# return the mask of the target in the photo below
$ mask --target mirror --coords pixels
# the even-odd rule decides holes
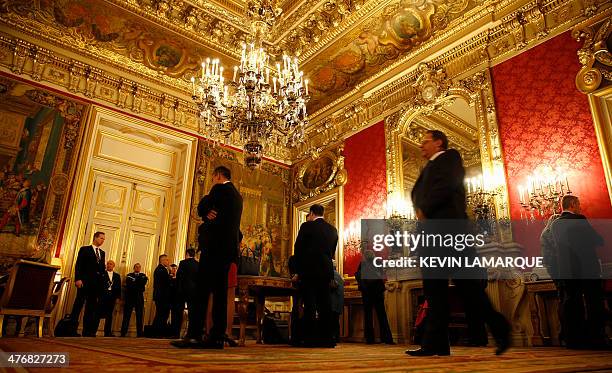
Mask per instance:
[[[410,197],[411,191],[417,179],[427,160],[422,157],[419,146],[426,131],[430,129],[441,130],[449,137],[449,148],[457,149],[461,153],[466,171],[466,191],[471,190],[473,185],[480,185],[483,173],[480,154],[479,145],[477,115],[474,106],[469,104],[463,97],[455,97],[443,102],[433,111],[418,113],[407,126],[407,130],[401,134],[401,179],[403,196],[410,206]],[[474,215],[473,209],[469,209],[468,214]]]
[[[324,219],[338,230],[339,234],[338,243],[334,260],[336,261],[338,273],[342,273],[343,259],[341,229],[343,225],[341,212],[342,210],[341,204],[343,200],[342,191],[342,187],[338,187],[328,192],[294,205],[294,209],[293,214],[294,218],[293,231],[293,238],[292,242],[295,242],[301,224],[305,222],[311,205],[316,204],[321,204],[324,208]]]

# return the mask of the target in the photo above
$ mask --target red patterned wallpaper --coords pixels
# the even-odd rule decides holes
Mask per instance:
[[[387,194],[386,175],[386,152],[384,122],[380,122],[346,139],[344,148],[345,166],[348,173],[348,181],[344,188],[344,224],[346,228],[353,221],[363,218],[383,218],[385,214],[385,206]],[[352,276],[357,269],[360,259],[359,253],[352,250],[345,250],[344,257],[343,272]]]
[[[579,44],[573,40],[568,31],[493,68],[493,81],[500,133],[508,181],[512,219],[520,219],[520,208],[518,204],[518,185],[525,184],[528,175],[542,166],[560,167],[568,171],[570,186],[574,194],[580,197],[584,214],[589,218],[612,218],[612,207],[609,197],[587,97],[576,89],[574,79],[580,68],[577,55]],[[528,253],[539,254],[539,240],[535,237],[523,241]],[[609,251],[605,256],[608,260],[612,259]],[[521,242],[521,237],[516,237],[517,241]]]

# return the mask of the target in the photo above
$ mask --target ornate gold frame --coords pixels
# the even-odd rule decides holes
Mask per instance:
[[[612,203],[612,115],[610,111],[610,106],[612,106],[612,85],[588,95],[589,102],[591,109],[596,134],[607,186],[611,203]]]
[[[297,166],[294,179],[293,202],[303,201],[331,190],[334,188],[343,186],[347,181],[347,172],[344,168],[344,157],[342,154],[343,144],[333,149],[329,149],[322,152],[313,154],[313,158]],[[323,158],[330,159],[332,166],[332,171],[325,181],[321,184],[314,187],[310,187],[304,184],[304,177],[306,173],[314,163],[319,161]]]
[[[293,233],[291,242],[294,243],[301,225],[300,213],[307,211],[312,204],[325,204],[331,201],[336,201],[336,218],[338,233],[338,242],[336,252],[337,271],[341,274],[343,273],[343,262],[344,258],[343,245],[343,235],[344,221],[343,217],[344,207],[344,195],[343,186],[338,186],[337,188],[321,194],[313,198],[308,199],[293,205],[292,214]],[[293,254],[294,248],[292,245],[291,253]]]
[[[477,116],[478,137],[483,175],[486,179],[494,176],[499,183],[495,200],[497,218],[501,220],[508,220],[510,216],[509,211],[508,194],[496,113],[490,73],[488,69],[479,71],[468,77],[453,83],[446,79],[443,69],[435,71],[425,65],[418,68],[422,71],[422,78],[414,86],[414,94],[407,99],[407,103],[399,110],[385,118],[385,133],[387,145],[387,188],[390,198],[403,198],[403,186],[401,140],[406,134],[411,122],[416,116],[425,112],[431,112],[444,102],[458,97],[462,98],[475,108]],[[504,229],[500,238],[504,243],[512,239],[510,229]]]

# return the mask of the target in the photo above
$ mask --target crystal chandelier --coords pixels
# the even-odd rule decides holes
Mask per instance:
[[[304,129],[308,122],[306,108],[306,104],[309,100],[308,89],[308,80],[303,78],[303,72],[299,70],[297,58],[292,59],[284,54],[274,68],[270,63],[270,57],[263,48],[264,35],[268,34],[280,12],[271,0],[249,1],[246,14],[251,22],[252,41],[243,44],[240,65],[234,67],[232,81],[226,82],[218,59],[208,59],[202,63],[201,78],[192,77],[193,100],[198,106],[200,118],[200,132],[215,143],[224,141],[228,143],[230,135],[237,133],[238,141],[244,145],[245,161],[248,168],[253,169],[258,167],[267,146],[275,139],[284,139],[284,145],[291,147],[303,141]]]

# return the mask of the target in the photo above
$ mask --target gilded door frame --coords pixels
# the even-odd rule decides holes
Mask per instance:
[[[62,276],[72,277],[74,269],[77,250],[85,240],[85,230],[89,211],[83,211],[86,201],[91,200],[93,192],[93,179],[96,170],[92,164],[93,156],[96,145],[93,135],[104,119],[111,118],[124,124],[130,125],[145,129],[153,136],[157,136],[161,138],[169,138],[185,146],[186,158],[182,169],[184,177],[182,188],[183,197],[179,214],[176,248],[186,246],[188,224],[191,207],[191,198],[197,153],[197,137],[185,134],[111,110],[92,105],[85,123],[86,128],[79,154],[80,162],[75,174],[74,193],[74,198],[69,210],[62,242],[62,249],[60,255],[63,263]],[[116,172],[109,172],[105,169],[104,172],[112,175],[154,184],[156,183],[128,173]],[[61,304],[62,314],[67,313],[72,305],[68,303],[69,288]],[[169,214],[162,219],[165,224],[169,223]],[[166,226],[160,234],[166,234],[168,230]],[[176,252],[169,257],[178,257],[178,253]],[[162,241],[160,247],[166,244]]]
[[[610,200],[612,205],[612,115],[608,109],[606,102],[610,102],[612,108],[612,85],[603,88],[588,95],[589,102],[593,119],[594,126],[603,167]]]

